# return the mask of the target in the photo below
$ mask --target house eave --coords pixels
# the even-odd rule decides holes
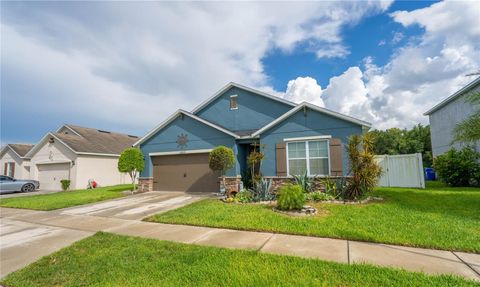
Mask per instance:
[[[307,102],[303,102],[284,114],[252,134],[253,137],[256,137],[278,124],[287,119],[294,114],[299,111],[303,108],[309,108],[318,112],[326,114],[346,121],[362,126],[362,129],[367,129],[371,128],[371,123],[366,122],[352,117],[335,112],[328,109],[316,106]]]
[[[423,114],[424,116],[428,116],[442,108],[462,95],[474,88],[475,86],[480,85],[480,77],[477,78],[450,96],[445,99]]]
[[[181,114],[182,114],[191,118],[204,124],[220,131],[231,136],[236,139],[240,138],[240,137],[232,132],[210,122],[195,115],[186,111],[179,109],[173,114],[160,124],[132,145],[133,147],[137,147],[157,133],[174,120]]]

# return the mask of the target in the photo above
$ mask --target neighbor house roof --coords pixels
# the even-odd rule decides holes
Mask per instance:
[[[302,102],[295,107],[276,119],[260,129],[252,134],[252,138],[258,136],[276,125],[281,122],[287,119],[294,114],[304,108],[308,108],[318,112],[322,113],[344,120],[352,123],[357,124],[365,128],[371,128],[371,123],[354,118],[337,112],[311,104],[307,102]]]
[[[456,99],[468,92],[479,85],[480,85],[480,77],[479,77],[474,80],[461,89],[456,92],[442,101],[426,112],[425,111],[424,115],[429,115],[440,109]]]
[[[11,149],[18,157],[22,158],[26,158],[26,154],[35,146],[32,144],[7,144],[2,150],[0,153],[1,154],[3,154],[7,149]]]
[[[125,149],[132,146],[134,142],[138,140],[138,137],[130,135],[113,132],[91,128],[77,126],[75,125],[63,125],[58,131],[65,127],[73,133],[50,132],[46,134],[42,140],[28,153],[31,157],[41,145],[45,141],[52,137],[62,143],[75,153],[80,154],[107,155],[118,156]]]
[[[234,87],[265,97],[291,106],[293,107],[297,105],[296,104],[292,102],[276,96],[266,93],[262,91],[251,88],[234,82],[230,82],[222,88],[209,98],[196,107],[192,110],[192,113],[195,114],[201,110],[210,103],[220,96],[225,92],[231,88]]]
[[[177,118],[180,115],[184,115],[211,127],[231,136],[235,138],[239,138],[239,135],[235,133],[220,126],[210,122],[193,114],[183,110],[179,109],[159,125],[149,132],[143,137],[141,138],[132,145],[137,146],[140,144],[144,142]]]

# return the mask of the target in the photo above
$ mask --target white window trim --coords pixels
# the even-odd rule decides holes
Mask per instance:
[[[291,138],[287,138],[283,139],[285,142],[300,141],[315,140],[330,139],[333,137],[330,135],[320,135],[322,136],[317,136],[303,137]]]
[[[311,177],[318,176],[329,176],[331,175],[331,171],[330,154],[330,143],[329,139],[332,137],[330,135],[329,138],[320,138],[310,137],[313,139],[307,140],[298,140],[303,138],[295,138],[295,140],[291,139],[287,141],[287,139],[283,140],[286,141],[286,157],[287,175],[288,177],[292,177],[289,170],[289,160],[290,160],[288,151],[288,144],[294,142],[305,142],[306,153],[305,154],[306,158],[292,158],[292,160],[297,159],[305,159],[306,161],[307,172],[307,176]],[[314,157],[310,158],[309,153],[309,149],[308,142],[311,141],[323,141],[327,142],[327,148],[328,170],[328,174],[313,174],[313,176],[310,172],[310,159],[323,159],[326,157]]]
[[[6,162],[7,166],[6,174],[4,175],[14,178],[14,174],[11,174],[12,169],[12,165],[13,167],[15,166],[15,162]]]
[[[230,103],[229,103],[231,107],[231,102],[232,98],[236,98],[236,104],[237,106],[235,108],[231,108],[230,106],[230,110],[238,110],[238,99],[238,95],[231,95],[230,98]]]

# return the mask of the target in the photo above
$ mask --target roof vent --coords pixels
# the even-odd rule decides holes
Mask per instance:
[[[97,130],[102,133],[106,133],[110,134],[111,132],[103,130]]]
[[[136,136],[132,135],[128,135],[128,137],[135,138],[139,138]]]

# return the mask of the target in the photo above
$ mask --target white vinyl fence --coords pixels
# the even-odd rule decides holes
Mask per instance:
[[[378,186],[389,187],[408,187],[425,188],[424,174],[423,169],[422,155],[419,153],[414,154],[392,155],[378,155],[374,157],[377,162],[382,168],[383,173],[379,181]]]

